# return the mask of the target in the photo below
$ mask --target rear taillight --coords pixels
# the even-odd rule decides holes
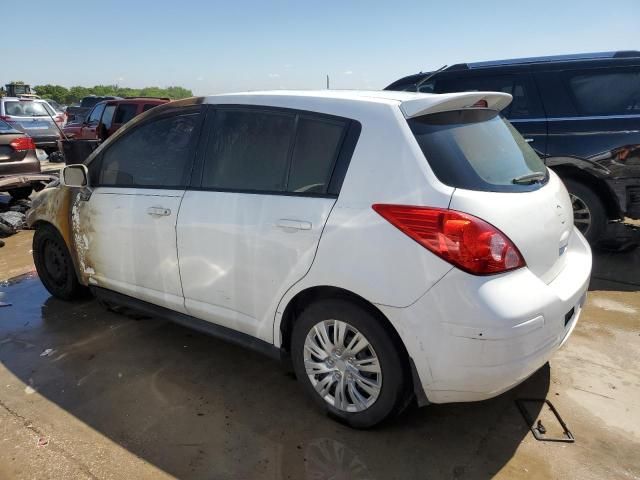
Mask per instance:
[[[486,275],[499,273],[524,267],[525,261],[516,247],[506,235],[492,225],[472,215],[452,210],[426,207],[383,204],[376,204],[371,207],[385,219],[418,243],[448,262],[463,270],[476,275]]]
[[[10,146],[16,151],[35,150],[36,147],[31,137],[20,137],[10,142]]]

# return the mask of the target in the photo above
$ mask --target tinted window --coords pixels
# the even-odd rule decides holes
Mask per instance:
[[[640,114],[640,70],[616,71],[603,71],[572,73],[568,79],[569,86],[575,100],[578,113],[586,115],[615,115]]]
[[[90,108],[96,105],[96,104],[105,99],[102,97],[86,97],[81,100],[80,106],[83,108]]]
[[[342,122],[333,122],[317,119],[299,117],[287,189],[289,192],[326,193],[335,162],[340,146],[345,126]]]
[[[216,111],[207,148],[202,187],[280,192],[285,190],[287,175],[288,159],[294,131],[294,115],[250,110],[221,110]]]
[[[88,116],[87,122],[90,124],[97,124],[99,121],[105,108],[105,104],[98,104],[91,112],[89,118]]]
[[[137,109],[137,105],[133,104],[119,104],[115,114],[114,121],[115,124],[122,124],[126,123],[130,120],[136,116]]]
[[[98,181],[99,185],[184,187],[188,183],[191,167],[191,148],[198,119],[198,114],[186,114],[157,119],[140,125],[111,145],[103,154]]]
[[[102,123],[106,129],[112,128],[111,127],[113,118],[116,107],[115,105],[107,105],[104,110],[104,113],[102,117]]]
[[[145,104],[143,107],[143,112],[145,112],[158,105],[156,104]]]
[[[504,121],[495,111],[476,109],[437,113],[407,120],[426,158],[439,180],[450,186],[464,189],[490,191],[518,191],[538,188],[539,184],[516,184],[513,180],[520,177],[538,172],[546,173],[546,168],[535,152],[508,122]]]

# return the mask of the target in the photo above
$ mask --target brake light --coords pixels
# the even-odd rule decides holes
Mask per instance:
[[[35,150],[36,147],[31,137],[25,137],[20,137],[10,142],[10,146],[16,151]]]
[[[474,216],[453,210],[425,207],[383,204],[374,204],[372,208],[393,225],[418,243],[451,264],[469,273],[477,275],[490,275],[524,267],[526,263],[517,248],[505,234],[490,224]]]
[[[473,104],[473,107],[488,108],[488,102],[485,100],[478,100],[477,102]]]

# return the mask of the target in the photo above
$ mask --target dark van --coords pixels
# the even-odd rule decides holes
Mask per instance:
[[[402,78],[389,85],[385,90],[397,90],[442,93],[465,91],[496,91],[510,93],[514,100],[503,112],[541,157],[565,182],[573,203],[575,224],[592,244],[606,235],[608,223],[625,218],[640,219],[640,51],[613,52],[541,57],[457,64],[433,73],[420,73]]]

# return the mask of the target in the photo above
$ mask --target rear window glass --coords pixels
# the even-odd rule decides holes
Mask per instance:
[[[49,117],[49,115],[55,115],[54,111],[44,103],[40,102],[26,101],[7,101],[4,103],[5,107],[5,114],[11,116],[25,116],[29,117],[38,116],[44,116]]]
[[[640,71],[610,72],[584,73],[569,77],[569,85],[575,100],[578,112],[585,115],[626,115],[640,113]]]
[[[539,188],[548,178],[546,167],[539,157],[516,130],[495,111],[486,109],[472,109],[432,114],[408,120],[409,125],[425,156],[438,179],[449,186],[471,190],[492,191],[527,191]],[[526,180],[526,175],[544,174],[544,178],[535,182]]]

